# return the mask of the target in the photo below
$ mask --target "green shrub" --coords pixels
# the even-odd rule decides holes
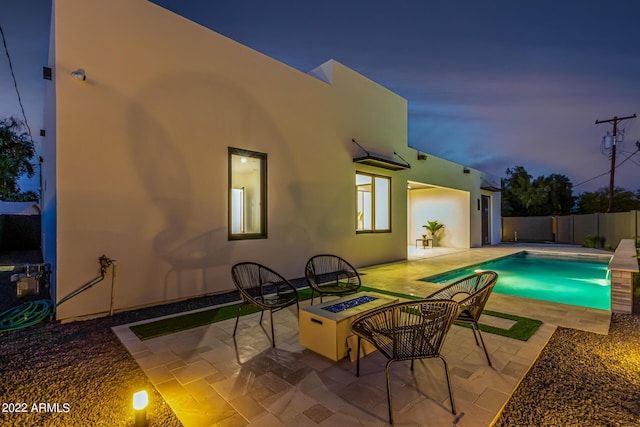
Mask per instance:
[[[595,235],[588,235],[586,236],[585,236],[583,245],[589,248],[595,248],[599,247],[600,239],[600,237]]]

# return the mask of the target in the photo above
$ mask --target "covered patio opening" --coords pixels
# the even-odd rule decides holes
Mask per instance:
[[[470,247],[470,196],[469,192],[412,181],[407,181],[407,234],[408,246],[407,257],[411,259],[442,255],[459,251]],[[423,236],[431,237],[424,227],[428,221],[437,221],[445,226],[435,243],[422,241]]]

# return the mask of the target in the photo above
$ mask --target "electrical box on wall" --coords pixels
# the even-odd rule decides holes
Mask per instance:
[[[17,296],[20,297],[39,294],[39,279],[35,276],[23,276],[18,279],[17,286]]]

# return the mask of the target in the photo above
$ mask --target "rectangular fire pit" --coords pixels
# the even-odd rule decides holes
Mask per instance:
[[[299,312],[299,341],[301,345],[336,362],[349,354],[348,337],[352,335],[350,327],[354,319],[359,315],[377,308],[398,302],[398,298],[386,295],[370,292],[362,292],[320,304],[301,308]]]

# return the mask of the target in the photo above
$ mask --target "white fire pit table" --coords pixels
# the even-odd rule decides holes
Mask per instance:
[[[350,348],[347,341],[349,337],[353,335],[350,330],[350,326],[357,316],[368,311],[395,303],[399,301],[397,297],[371,292],[362,292],[323,303],[301,308],[299,312],[299,343],[303,346],[334,361],[337,361],[349,355]],[[354,353],[351,360],[355,360],[356,355]]]

